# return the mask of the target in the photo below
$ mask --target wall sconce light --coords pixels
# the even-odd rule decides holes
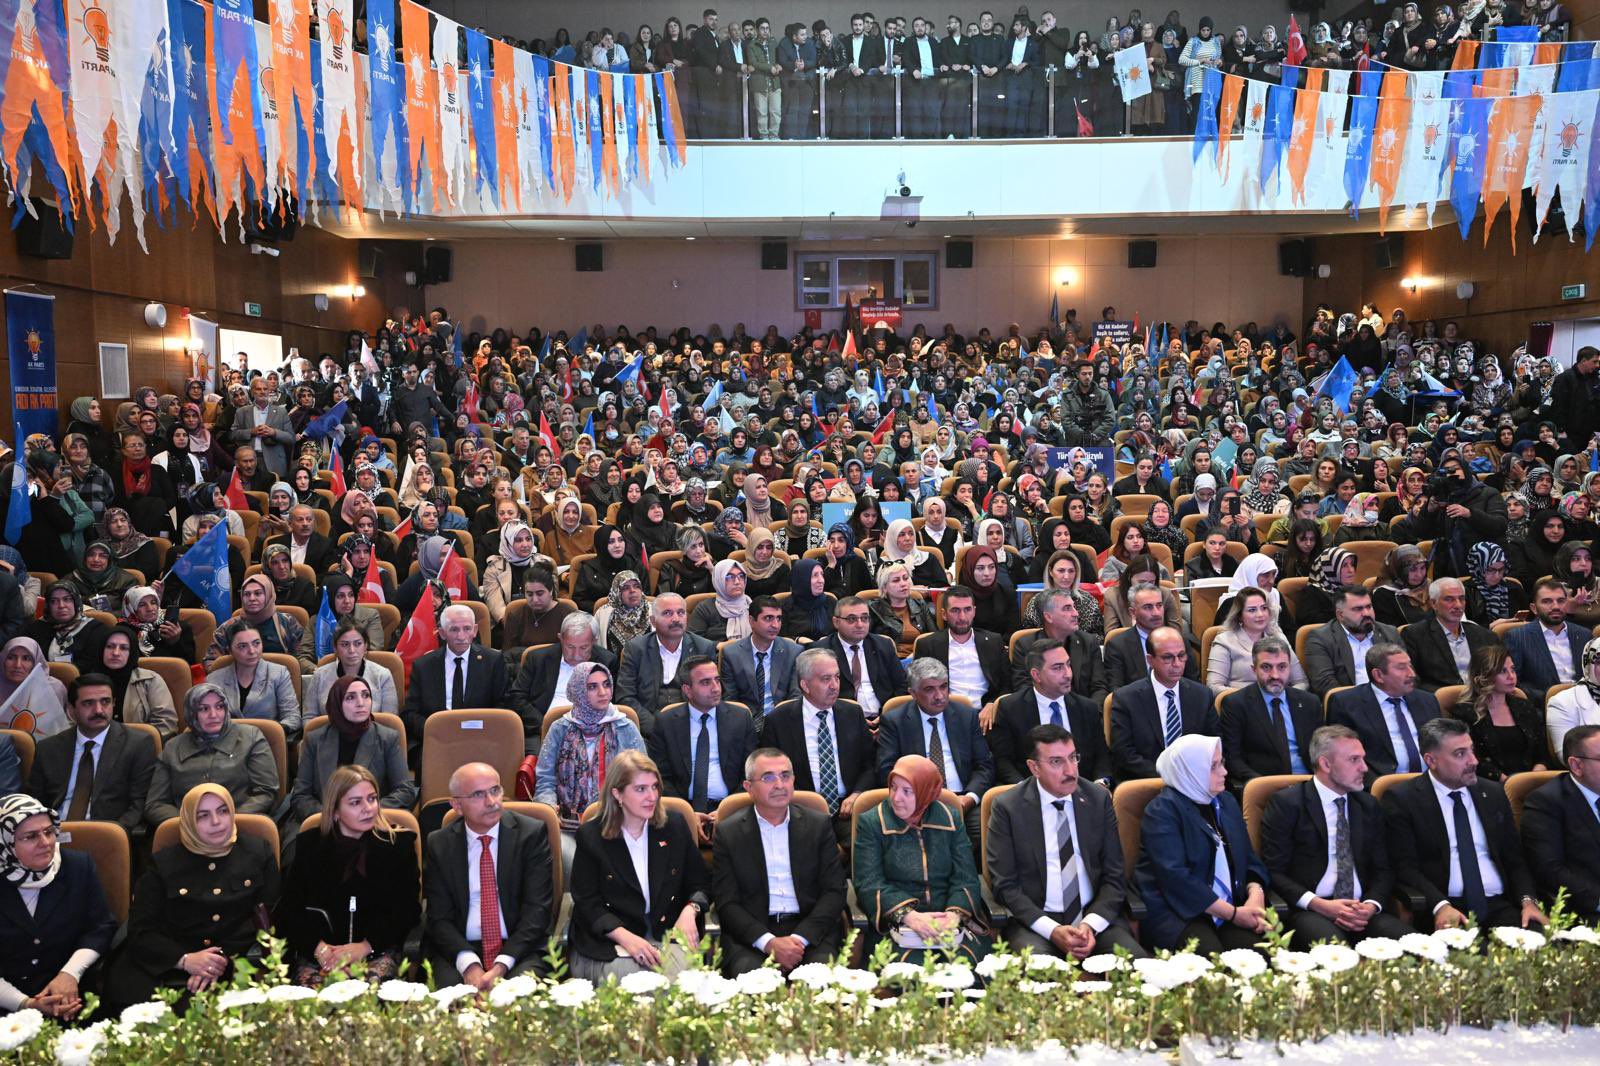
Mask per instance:
[[[1456,294],[1459,299],[1463,301],[1469,301],[1475,296],[1476,290],[1475,283],[1468,281],[1459,282],[1456,288]]]
[[[365,297],[367,290],[363,285],[356,284],[349,287],[349,294],[352,301]]]
[[[147,326],[154,329],[160,329],[165,327],[167,320],[167,312],[165,306],[158,302],[149,302],[143,309],[143,319]]]
[[[1333,271],[1331,265],[1325,263],[1319,265],[1316,272],[1319,279],[1325,280],[1332,276]]]
[[[1408,290],[1414,295],[1417,291],[1421,279],[1412,276],[1402,277],[1400,284],[1401,287]]]

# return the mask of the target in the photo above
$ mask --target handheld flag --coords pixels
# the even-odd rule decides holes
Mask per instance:
[[[1114,55],[1115,78],[1120,88],[1124,102],[1129,104],[1149,94],[1152,90],[1144,47],[1140,42],[1118,51]]]
[[[452,335],[451,340],[453,364],[455,368],[459,369],[464,365],[464,357],[461,336],[461,329],[458,327],[451,330]]]
[[[382,575],[382,571],[380,567],[377,553],[374,549],[370,554],[369,566],[362,580],[362,584],[358,592],[357,603],[386,603]]]
[[[926,406],[931,421],[938,422],[938,411],[933,392],[929,391],[925,396]]]
[[[379,373],[379,367],[364,334],[361,340],[361,347],[360,362],[369,373],[375,375]]]
[[[613,381],[619,392],[630,382],[637,382],[644,365],[644,356],[642,351],[634,360],[617,373]]]
[[[331,488],[337,500],[342,497],[348,492],[348,487],[344,473],[344,468],[341,453],[334,448],[330,462]]]
[[[1326,395],[1333,400],[1336,408],[1343,414],[1348,414],[1350,393],[1358,381],[1358,376],[1346,356],[1341,356],[1334,368],[1326,374],[1312,396],[1314,402],[1318,396]]]
[[[591,410],[588,416],[584,427],[583,434],[589,437],[592,442],[595,438],[595,433],[593,417],[593,411]]]
[[[701,405],[703,411],[710,412],[718,406],[722,398],[724,390],[723,384],[720,380],[715,382],[707,394]]]
[[[542,360],[549,357],[552,351],[553,345],[553,335],[546,334],[538,357]]]
[[[672,414],[672,410],[669,398],[669,390],[664,382],[659,399],[659,408],[664,419],[670,419]]]
[[[63,731],[70,725],[61,702],[49,680],[50,674],[46,663],[37,663],[24,680],[0,707],[0,727],[18,730],[37,737],[42,737]]]
[[[395,647],[395,651],[402,661],[409,664],[426,654],[437,649],[439,645],[433,586],[426,582],[416,607]]]
[[[545,414],[541,411],[540,420],[540,429],[539,436],[543,443],[554,453],[559,453],[560,449],[559,441],[552,429]]]
[[[320,440],[329,437],[341,423],[348,412],[348,401],[341,401],[327,412],[309,421],[305,428],[304,433],[307,437]]]
[[[1297,23],[1295,16],[1291,13],[1287,30],[1287,38],[1285,58],[1284,63],[1298,67],[1303,65],[1308,53],[1304,41],[1303,34]]]
[[[172,567],[172,574],[200,597],[220,624],[232,616],[231,581],[228,558],[227,523],[219,522],[179,558]]]
[[[413,523],[414,515],[408,515],[406,518],[396,525],[395,529],[391,531],[397,540],[402,540],[411,535],[413,528]]]
[[[23,529],[31,522],[31,503],[25,463],[20,446],[22,439],[19,431],[18,438],[19,446],[13,468],[7,519],[4,533],[6,542],[14,545],[18,543]]]
[[[854,340],[852,331],[847,330],[845,334],[845,339],[843,349],[841,354],[843,358],[853,358],[858,355]]]
[[[1053,328],[1059,328],[1060,322],[1059,297],[1057,293],[1052,293],[1049,318]]]
[[[449,594],[452,601],[468,599],[469,586],[464,566],[455,548],[455,542],[447,540],[440,566],[439,580]]]
[[[316,656],[320,658],[333,652],[333,634],[337,624],[337,619],[331,607],[328,591],[325,586],[322,591],[321,604],[314,623]]]
[[[886,392],[881,373],[881,369],[875,365],[874,370],[873,388],[878,397],[879,403],[882,404],[886,399]]]
[[[568,351],[575,355],[582,355],[587,347],[589,338],[587,327],[580,327],[579,331],[573,336],[568,345]],[[641,352],[639,360],[642,367],[643,356]]]
[[[228,484],[225,494],[229,509],[238,511],[249,510],[250,504],[244,492],[239,472],[235,469]]]
[[[873,444],[881,444],[885,437],[893,427],[895,418],[892,412],[886,415],[875,431],[871,439]]]
[[[463,409],[471,422],[479,422],[480,394],[476,380],[469,380],[463,399]]]

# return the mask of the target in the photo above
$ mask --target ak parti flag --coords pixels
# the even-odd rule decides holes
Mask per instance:
[[[605,185],[613,197],[620,194],[620,180],[617,135],[614,117],[616,113],[613,78],[608,75],[599,78],[600,106],[597,113],[602,139],[602,173]],[[592,129],[591,137],[595,135]]]
[[[568,67],[560,64],[552,64],[551,93],[551,104],[554,116],[553,153],[553,185],[559,185],[565,202],[570,203],[575,183],[575,157],[572,104]]]
[[[8,66],[0,83],[0,142],[4,154],[3,163],[10,188],[25,187],[34,160],[40,162],[61,203],[70,205],[70,211],[61,211],[63,222],[70,233],[85,181],[69,131],[66,101],[70,65],[67,46],[65,16],[61,0],[12,0],[9,6],[15,15],[10,40],[3,49]]]
[[[1326,74],[1324,68],[1312,68],[1306,71],[1306,84],[1297,95],[1289,140],[1287,165],[1290,177],[1292,203],[1305,204],[1305,183],[1312,150],[1319,132],[1318,116]]]
[[[1387,216],[1398,186],[1412,103],[1407,91],[1408,72],[1392,68],[1384,75],[1373,133],[1371,153],[1370,185],[1379,188],[1379,209],[1380,233],[1386,226]]]
[[[422,656],[438,649],[439,643],[434,593],[431,583],[424,583],[423,591],[413,612],[396,644],[395,652],[408,666]]]
[[[497,155],[497,176],[499,188],[499,202],[503,210],[514,204],[520,210],[521,206],[520,171],[518,160],[518,146],[520,117],[514,51],[509,43],[495,38],[492,43],[493,60],[495,147]]]
[[[409,146],[409,165],[412,188],[420,190],[424,163],[429,168],[435,203],[443,205],[445,178],[441,160],[439,108],[437,99],[438,83],[431,61],[428,10],[409,0],[401,0],[400,18],[406,70],[406,124]]]
[[[296,188],[297,141],[302,134],[309,139],[313,134],[315,105],[310,64],[311,53],[309,31],[311,0],[272,0],[270,7],[272,91],[277,101],[277,129],[266,133],[267,137],[277,136],[279,145],[279,174],[273,175],[280,187]]]
[[[1217,166],[1222,179],[1226,181],[1228,170],[1227,160],[1231,143],[1231,134],[1238,115],[1240,104],[1245,86],[1245,80],[1237,75],[1229,74],[1224,76],[1218,115]]]
[[[1509,203],[1513,253],[1516,246],[1516,227],[1520,213],[1522,188],[1535,118],[1544,101],[1540,95],[1499,98],[1495,100],[1489,120],[1482,194],[1485,214],[1484,237],[1486,243],[1499,209]]]
[[[1477,67],[1480,41],[1467,39],[1458,42],[1451,68],[1453,70],[1472,70]]]

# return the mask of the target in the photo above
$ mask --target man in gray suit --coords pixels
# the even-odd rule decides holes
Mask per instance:
[[[1304,664],[1311,691],[1321,698],[1334,688],[1367,683],[1366,655],[1375,644],[1402,644],[1401,637],[1393,627],[1376,622],[1370,590],[1358,585],[1348,585],[1340,588],[1333,596],[1335,619],[1312,630],[1306,641]]]
[[[135,839],[143,835],[143,808],[157,759],[153,738],[113,720],[114,700],[111,680],[103,674],[91,673],[80,675],[68,687],[68,715],[76,726],[38,741],[27,791],[64,820],[116,821]]]
[[[951,699],[948,670],[932,657],[914,660],[906,675],[913,702],[882,716],[877,737],[878,780],[886,783],[896,761],[906,754],[929,756],[939,768],[948,789],[955,793],[971,840],[976,847],[980,840],[979,804],[982,796],[995,782],[994,757],[980,727],[976,708],[961,699]]]
[[[639,718],[640,730],[647,741],[654,731],[657,717],[663,708],[681,699],[677,679],[679,664],[688,656],[716,656],[716,646],[704,637],[686,631],[687,610],[684,598],[671,592],[656,596],[651,608],[652,632],[639,635],[625,645],[615,691],[615,701],[634,709]]]
[[[287,473],[289,464],[289,451],[296,440],[287,411],[283,406],[270,404],[267,381],[264,377],[257,377],[250,385],[251,404],[235,411],[228,441],[236,446],[251,445],[268,469],[281,476]]]
[[[779,703],[799,696],[794,665],[802,649],[798,643],[779,635],[783,618],[782,607],[774,598],[763,596],[753,598],[750,607],[751,635],[735,642],[722,651],[721,680],[725,699],[745,704],[749,708],[757,733],[764,717]]]
[[[1125,921],[1124,858],[1110,793],[1099,785],[1079,778],[1077,751],[1072,734],[1060,726],[1045,724],[1030,729],[1024,741],[1030,778],[1001,795],[992,803],[984,858],[988,878],[997,902],[1011,914],[1002,935],[1014,949],[1031,948],[1037,953],[1081,959],[1122,947],[1138,958],[1146,955]]]

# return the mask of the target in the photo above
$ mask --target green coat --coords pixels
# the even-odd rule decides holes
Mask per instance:
[[[988,923],[981,885],[963,819],[947,804],[938,800],[925,812],[920,829],[912,829],[896,815],[887,799],[859,816],[853,855],[853,876],[859,904],[876,931],[888,934],[906,911],[953,911],[964,917],[968,930],[962,949],[975,957],[987,952],[987,944],[971,934]]]

